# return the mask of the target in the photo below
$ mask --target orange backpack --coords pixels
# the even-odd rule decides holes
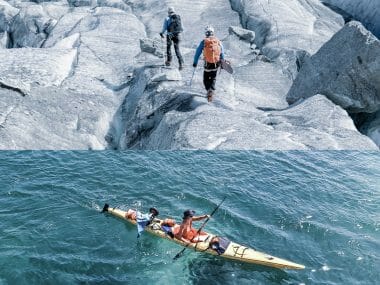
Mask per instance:
[[[204,57],[205,61],[211,63],[216,63],[220,60],[221,48],[219,40],[215,37],[209,37],[204,39],[204,51],[203,49]]]

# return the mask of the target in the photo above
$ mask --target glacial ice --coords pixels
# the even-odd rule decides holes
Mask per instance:
[[[316,0],[305,1],[291,0],[241,0],[189,1],[131,0],[127,2],[115,0],[25,1],[20,0],[0,1],[0,52],[3,59],[0,64],[0,149],[252,149],[286,150],[291,149],[379,149],[373,141],[359,132],[347,112],[327,98],[329,94],[317,92],[311,97],[289,104],[286,99],[286,95],[296,79],[299,71],[344,25],[343,18]],[[203,37],[203,29],[206,24],[213,24],[218,37],[222,40],[227,58],[233,63],[234,75],[218,73],[216,97],[212,103],[207,103],[203,86],[201,60],[189,86],[193,70],[191,66],[196,46]],[[164,43],[159,36],[168,5],[173,5],[182,18],[185,30],[182,36],[181,50],[185,60],[185,68],[179,73],[175,59],[170,70],[163,66]],[[367,122],[369,136],[377,142],[378,123]],[[376,74],[376,66],[370,68]]]

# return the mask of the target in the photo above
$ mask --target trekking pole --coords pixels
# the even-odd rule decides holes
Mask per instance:
[[[196,67],[194,67],[193,71],[189,84],[190,88],[192,85],[193,77],[194,77],[196,69]]]
[[[163,65],[164,66],[165,66],[166,58],[165,43],[164,39],[161,37],[162,46],[163,54],[163,62],[164,60]]]

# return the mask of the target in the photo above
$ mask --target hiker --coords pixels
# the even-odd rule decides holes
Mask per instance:
[[[181,33],[183,30],[180,15],[175,13],[174,8],[170,7],[168,9],[168,17],[164,21],[162,32],[160,34],[161,38],[163,38],[166,31],[167,45],[167,58],[165,62],[165,66],[170,66],[172,61],[171,46],[173,42],[174,48],[176,55],[178,59],[179,66],[179,70],[182,70],[184,62],[181,54],[179,48],[179,44],[181,40]]]
[[[218,67],[220,66],[220,61],[224,59],[224,51],[222,43],[214,36],[214,28],[208,24],[205,29],[205,34],[206,38],[200,42],[195,54],[193,63],[193,67],[196,68],[197,66],[198,60],[203,50],[205,64],[204,65],[203,81],[205,88],[207,92],[207,96],[208,102],[212,102],[212,98],[215,93],[215,86]]]
[[[186,210],[183,215],[183,219],[178,231],[178,232],[174,233],[175,237],[180,240],[187,243],[192,242],[197,242],[202,240],[201,236],[207,234],[202,232],[198,234],[198,231],[192,227],[192,223],[193,221],[197,221],[211,217],[209,215],[195,216],[194,217],[195,211],[191,210]]]

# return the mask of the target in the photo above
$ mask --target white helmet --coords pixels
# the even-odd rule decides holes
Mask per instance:
[[[170,15],[175,13],[175,11],[173,7],[169,7],[168,10],[168,14]]]
[[[214,29],[211,25],[207,25],[205,28],[205,34],[206,36],[210,36],[214,34]]]

